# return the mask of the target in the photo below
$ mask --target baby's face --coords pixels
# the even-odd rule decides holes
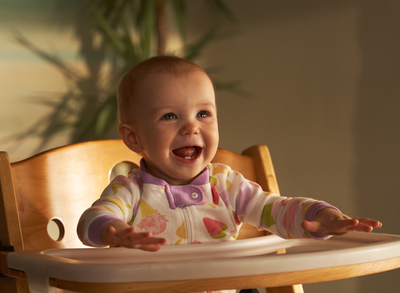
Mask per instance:
[[[194,71],[187,75],[177,76],[166,74],[155,74],[144,80],[138,91],[138,100],[132,112],[134,121],[134,127],[137,140],[141,148],[141,153],[146,162],[147,171],[154,176],[165,180],[171,185],[178,185],[187,184],[195,178],[212,160],[217,150],[219,139],[214,89],[207,75],[199,71]]]

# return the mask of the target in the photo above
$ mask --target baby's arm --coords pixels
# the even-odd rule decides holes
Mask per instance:
[[[375,228],[379,228],[383,225],[381,222],[365,218],[352,218],[334,209],[330,208],[325,208],[318,212],[313,221],[303,221],[302,224],[303,229],[309,232],[312,232],[320,234],[339,235],[343,235],[353,231],[370,232]]]
[[[129,248],[134,248],[143,250],[148,251],[156,251],[160,249],[162,245],[166,243],[167,239],[163,238],[152,237],[152,235],[150,232],[138,233],[135,228],[130,226],[124,222],[120,221],[114,221],[105,225],[102,229],[100,234],[100,238],[103,243],[107,245],[114,246],[119,246]]]

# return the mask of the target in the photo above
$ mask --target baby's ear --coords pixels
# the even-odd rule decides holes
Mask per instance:
[[[127,124],[120,124],[118,128],[119,133],[121,138],[127,147],[133,151],[139,154],[142,150],[142,148],[133,129],[131,125]]]

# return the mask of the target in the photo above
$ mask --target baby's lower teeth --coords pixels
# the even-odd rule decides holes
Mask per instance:
[[[191,156],[186,156],[185,159],[191,159]]]

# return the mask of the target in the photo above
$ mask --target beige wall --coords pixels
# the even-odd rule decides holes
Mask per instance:
[[[240,97],[224,92],[218,93],[218,101],[221,137],[221,147],[240,152],[247,147],[256,144],[266,144],[270,147],[282,195],[291,196],[307,196],[325,200],[340,207],[343,212],[356,216],[376,218],[385,223],[382,232],[400,234],[398,209],[400,205],[400,159],[399,150],[400,100],[399,64],[400,60],[400,2],[396,0],[346,0],[294,1],[228,0],[230,6],[238,19],[236,36],[216,42],[209,46],[199,63],[207,69],[216,68],[220,71],[212,75],[219,80],[241,80],[240,88],[252,94],[246,97]],[[28,78],[24,77],[7,95],[1,94],[0,119],[0,135],[29,125],[39,115],[23,99],[30,93],[27,88],[24,93],[18,91]],[[399,271],[354,279],[305,286],[305,292],[356,292],[360,293],[391,292],[400,284]],[[191,3],[190,9],[192,32],[203,26],[204,12],[200,0]],[[10,77],[0,65],[0,85],[7,90],[11,81],[5,82],[3,77]],[[46,78],[55,79],[54,71],[44,65]],[[39,88],[36,82],[32,87],[39,91],[48,92],[45,83]],[[23,156],[33,147],[28,145],[23,153],[14,152],[14,157]],[[3,142],[2,149],[9,150]],[[56,80],[61,88],[63,82]]]
[[[244,98],[221,92],[218,97],[221,138],[221,147],[232,149],[239,152],[252,144],[266,144],[270,147],[282,195],[291,196],[308,196],[329,201],[350,215],[375,218],[385,223],[380,232],[399,234],[400,180],[400,156],[398,152],[400,145],[400,63],[400,2],[395,0],[371,1],[238,1],[228,1],[239,19],[238,36],[212,44],[202,59],[204,67],[218,67],[220,72],[216,77],[228,80],[240,80],[242,89],[253,93],[253,98]],[[354,279],[305,286],[305,292],[392,292],[400,283],[397,271]],[[195,21],[198,27],[201,21],[199,16]]]

